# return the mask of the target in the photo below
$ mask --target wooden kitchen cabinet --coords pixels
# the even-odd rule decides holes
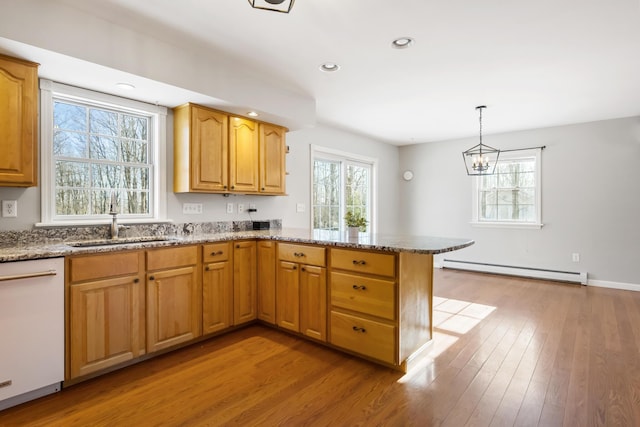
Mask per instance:
[[[230,189],[235,192],[248,193],[253,193],[258,192],[259,186],[259,152],[258,123],[254,121],[237,117],[231,117],[229,123],[229,179]]]
[[[37,185],[38,148],[38,133],[37,129],[38,121],[38,64],[6,56],[0,54],[0,153],[0,186],[28,187]]]
[[[141,250],[128,252],[69,257],[66,261],[68,310],[66,344],[66,380],[71,380],[128,361],[145,354],[145,307],[144,254]]]
[[[285,153],[286,149],[285,140],[286,128],[245,118],[233,116],[224,112],[193,104],[185,104],[174,109],[174,192],[232,193],[278,195],[285,193]]]
[[[170,347],[193,340],[202,334],[202,293],[199,256],[198,246],[182,246],[184,247],[154,249],[146,251],[147,274],[147,351],[152,352]]]
[[[278,326],[291,330],[321,341],[326,341],[326,264],[324,247],[282,243],[278,243],[278,262],[276,293],[276,321]]]
[[[258,301],[257,306],[257,316],[261,321],[272,324],[276,324],[276,243],[273,241],[257,241],[257,287],[258,285],[257,297]]]
[[[187,104],[174,108],[174,192],[228,192],[228,136],[229,116],[224,113],[192,104]]]
[[[224,243],[207,244],[203,245],[203,278],[202,282],[203,290],[202,298],[203,302],[203,334],[207,334],[217,332],[231,327],[233,323],[233,289],[231,255],[231,242],[222,242]]]
[[[279,126],[265,123],[261,123],[259,127],[260,167],[260,178],[259,183],[260,191],[264,193],[285,194],[286,172],[286,147],[285,138],[286,128]]]
[[[239,241],[234,243],[233,256],[233,305],[234,311],[233,320],[233,324],[237,325],[249,322],[257,318],[257,272],[256,268],[257,260],[257,249],[256,242],[252,240],[250,241]]]

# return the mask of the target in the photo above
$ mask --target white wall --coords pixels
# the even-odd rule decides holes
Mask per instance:
[[[314,144],[379,159],[379,231],[395,232],[397,220],[395,207],[399,200],[396,188],[398,180],[398,152],[397,147],[346,132],[321,126],[287,133],[287,144],[290,148],[290,152],[287,156],[287,196],[266,196],[232,195],[228,197],[217,194],[177,194],[172,192],[173,174],[173,117],[170,112],[167,118],[167,138],[166,175],[168,192],[167,203],[168,217],[176,222],[197,222],[271,219],[283,219],[283,227],[310,228],[310,166],[309,145]],[[34,224],[40,221],[40,187],[24,189],[20,188],[0,187],[0,200],[18,200],[18,218],[0,218],[0,231],[32,229]],[[203,214],[193,215],[182,214],[182,203],[203,203]],[[237,203],[243,203],[246,210],[250,203],[256,204],[258,212],[249,216],[248,212],[237,214]],[[296,203],[305,203],[306,211],[302,213],[296,213]],[[234,214],[226,214],[226,203],[234,203]]]
[[[287,167],[290,173],[287,182],[287,191],[289,196],[284,207],[284,224],[289,227],[304,228],[310,228],[311,224],[310,219],[310,146],[315,145],[378,159],[377,192],[377,203],[378,207],[377,228],[377,233],[393,233],[397,232],[399,196],[396,188],[399,182],[398,151],[397,147],[326,126],[319,125],[314,128],[300,130],[288,133],[287,138],[287,143],[290,147],[290,152],[287,158]],[[296,213],[296,203],[304,203],[306,208],[305,213]]]
[[[477,138],[472,138],[400,147],[400,168],[414,170],[414,180],[400,185],[401,204],[404,208],[400,220],[402,231],[422,234],[472,238],[477,244],[463,250],[446,255],[446,259],[452,259],[571,271],[587,271],[590,280],[614,282],[621,284],[640,284],[640,175],[640,117],[629,118],[485,136],[483,143],[502,149],[512,149],[547,145],[542,154],[542,221],[545,225],[541,230],[481,228],[471,226],[471,178],[466,175],[461,153],[477,143]],[[580,253],[580,263],[571,262],[571,253]]]

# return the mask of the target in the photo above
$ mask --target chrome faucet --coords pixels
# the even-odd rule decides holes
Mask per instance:
[[[118,229],[117,218],[117,212],[111,210],[110,215],[112,215],[111,230],[110,228],[111,235],[111,239],[115,239],[118,238],[119,228]]]

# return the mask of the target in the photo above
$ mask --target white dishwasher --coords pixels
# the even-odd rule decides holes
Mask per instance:
[[[0,410],[58,391],[64,378],[64,258],[59,258],[0,263]]]

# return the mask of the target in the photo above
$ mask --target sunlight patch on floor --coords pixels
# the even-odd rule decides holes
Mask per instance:
[[[459,337],[469,332],[495,311],[497,307],[460,300],[443,298],[433,296],[433,319],[434,333],[431,349],[422,357],[420,361],[412,366],[410,371],[397,381],[400,383],[418,385],[427,385],[435,379],[435,374],[432,369],[434,360],[458,341]]]

